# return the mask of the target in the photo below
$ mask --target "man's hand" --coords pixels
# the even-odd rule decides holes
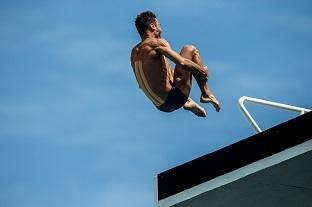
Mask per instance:
[[[208,79],[208,71],[207,67],[203,67],[190,60],[183,57],[179,54],[173,50],[171,49],[170,45],[166,42],[161,42],[162,44],[154,49],[171,60],[175,63],[182,66],[185,70],[189,71],[192,73],[199,75],[203,80],[207,81]]]

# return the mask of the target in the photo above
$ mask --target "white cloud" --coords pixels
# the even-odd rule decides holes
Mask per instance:
[[[208,10],[216,9],[220,9],[232,7],[235,5],[230,2],[229,2],[222,0],[206,1],[208,0],[195,0],[191,1],[183,0],[174,0],[170,1],[155,1],[154,3],[155,7],[159,9],[159,11],[164,11],[171,14],[173,13],[176,15],[178,14],[187,16],[187,15],[191,14],[192,15],[196,15],[196,13],[203,13],[208,12]]]
[[[309,16],[291,11],[276,11],[272,12],[266,12],[260,13],[258,14],[258,18],[259,22],[263,22],[265,24],[270,25],[274,25],[275,27],[288,29],[295,32],[300,32],[304,33],[311,34],[312,30],[312,18]]]
[[[97,206],[103,206],[107,207],[111,206],[118,207],[133,206],[144,207],[149,206],[153,206],[153,192],[151,188],[146,188],[142,186],[138,183],[134,183],[126,185],[121,183],[119,183],[119,185],[110,186],[103,192],[101,204]]]
[[[42,31],[37,35],[37,39],[44,44],[48,44],[53,50],[56,55],[61,58],[67,63],[71,65],[77,66],[86,65],[91,68],[96,68],[98,69],[110,64],[124,66],[122,63],[126,62],[126,60],[129,60],[129,55],[131,47],[130,43],[122,39],[115,37],[104,29],[92,28],[79,28],[68,26],[67,27],[51,28],[47,30]],[[120,56],[124,56],[127,55],[127,59],[120,62]],[[114,70],[111,67],[110,70]]]

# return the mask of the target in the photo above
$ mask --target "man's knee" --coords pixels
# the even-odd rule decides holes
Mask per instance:
[[[181,49],[189,52],[193,52],[198,49],[193,45],[191,44],[188,44],[186,45]]]
[[[196,54],[198,53],[198,49],[193,45],[186,45],[182,48],[181,53],[182,56],[191,58],[192,57]]]

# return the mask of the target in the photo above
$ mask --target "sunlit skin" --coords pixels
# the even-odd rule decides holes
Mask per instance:
[[[141,37],[141,42],[136,45],[132,50],[131,55],[131,65],[134,70],[135,61],[142,60],[143,71],[150,86],[153,90],[160,98],[165,99],[172,88],[171,84],[172,82],[188,97],[188,101],[184,104],[183,108],[193,113],[198,116],[202,117],[206,117],[206,111],[198,104],[189,97],[192,85],[192,77],[194,77],[201,91],[200,102],[205,103],[211,103],[218,112],[220,109],[220,103],[214,96],[207,85],[208,75],[208,68],[203,65],[198,49],[192,45],[187,45],[183,47],[179,53],[172,50],[169,44],[166,40],[161,38],[162,29],[158,20],[155,20],[155,22],[151,23],[149,27]],[[168,61],[168,58],[176,64],[174,71]]]

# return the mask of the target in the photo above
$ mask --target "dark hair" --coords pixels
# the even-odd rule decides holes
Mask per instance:
[[[148,28],[150,24],[155,22],[156,20],[156,16],[153,12],[149,11],[145,11],[147,12],[143,12],[138,15],[135,20],[135,25],[141,37],[145,34],[144,33]]]

